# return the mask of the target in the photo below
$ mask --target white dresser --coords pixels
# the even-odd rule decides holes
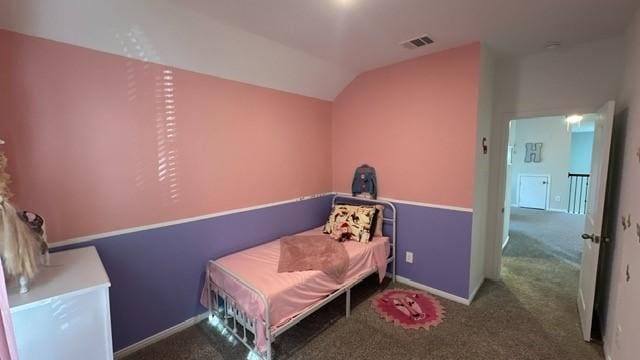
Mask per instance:
[[[20,360],[98,360],[113,359],[109,299],[110,282],[95,247],[87,247],[51,254],[51,265],[43,268],[31,284],[29,293],[20,294],[17,285],[10,285],[8,291],[12,317]]]

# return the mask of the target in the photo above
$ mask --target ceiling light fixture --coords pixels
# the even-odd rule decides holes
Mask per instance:
[[[567,130],[568,132],[572,132],[572,128],[576,126],[579,128],[583,119],[583,115],[575,114],[567,116],[565,120],[567,124]]]
[[[580,123],[583,119],[584,117],[581,115],[578,114],[575,114],[567,116],[566,121],[567,123],[572,124],[576,124]]]

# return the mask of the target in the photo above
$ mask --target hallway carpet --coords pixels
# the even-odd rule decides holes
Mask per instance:
[[[532,248],[540,253],[532,257],[525,256],[524,247],[531,249],[531,244],[517,237],[510,241],[504,259],[503,280],[498,282],[486,281],[469,307],[438,297],[447,312],[444,322],[431,330],[407,330],[394,326],[380,318],[370,306],[370,298],[383,288],[394,286],[387,281],[380,287],[374,275],[352,290],[352,316],[346,320],[344,316],[344,296],[335,300],[278,338],[274,346],[277,359],[419,359],[458,360],[462,359],[485,360],[539,360],[543,359],[578,360],[604,359],[600,345],[582,342],[576,306],[576,288],[578,273],[576,268],[552,256],[540,256],[546,248]],[[247,359],[247,352],[243,345],[232,343],[205,321],[126,357],[126,360]]]
[[[505,249],[512,256],[518,257],[522,256],[543,259],[557,258],[575,266],[580,267],[583,240],[580,237],[584,226],[585,216],[565,213],[512,207],[511,211],[509,231],[510,241],[517,239],[517,246]]]

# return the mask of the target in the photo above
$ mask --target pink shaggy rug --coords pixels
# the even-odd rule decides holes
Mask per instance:
[[[407,329],[426,329],[439,324],[443,321],[445,312],[439,301],[429,294],[423,292],[404,289],[387,289],[375,297],[372,301],[372,306],[377,313],[383,318],[397,326]]]

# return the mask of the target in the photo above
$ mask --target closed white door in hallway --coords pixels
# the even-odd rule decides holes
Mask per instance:
[[[518,202],[518,207],[537,209],[546,209],[549,186],[549,176],[543,175],[528,175],[522,174],[519,175]]]

